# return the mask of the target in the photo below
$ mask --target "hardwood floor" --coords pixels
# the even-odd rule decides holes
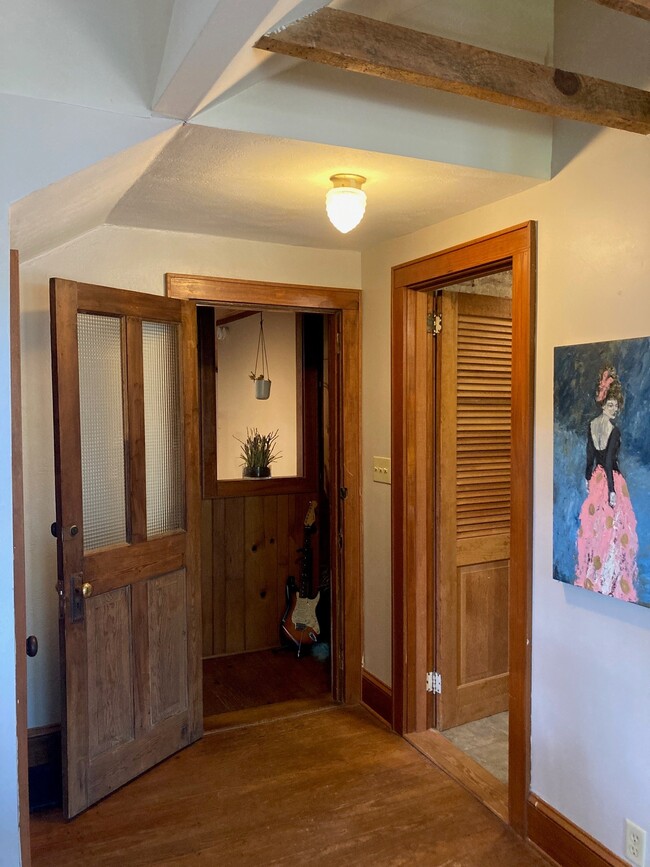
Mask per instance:
[[[62,867],[116,865],[197,865],[265,867],[269,865],[426,865],[432,867],[521,867],[548,864],[520,840],[485,807],[399,737],[379,725],[362,709],[339,706],[322,712],[210,735],[168,760],[67,824],[55,811],[32,817],[32,867]]]
[[[298,659],[292,650],[266,650],[207,659],[203,659],[203,683],[204,717],[297,699],[310,699],[330,696],[330,660],[320,660],[310,655],[307,647],[305,655]]]

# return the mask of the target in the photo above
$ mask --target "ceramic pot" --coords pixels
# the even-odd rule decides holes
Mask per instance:
[[[256,379],[255,382],[255,395],[256,399],[262,400],[266,400],[270,397],[271,384],[271,380],[263,379]]]

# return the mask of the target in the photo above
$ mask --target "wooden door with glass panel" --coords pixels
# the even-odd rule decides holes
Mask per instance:
[[[512,333],[511,299],[446,290],[439,293],[435,303],[442,316],[442,329],[437,338],[436,427],[436,601],[437,621],[435,649],[438,670],[441,675],[441,693],[436,698],[436,728],[443,730],[508,710],[509,693],[508,655],[510,546],[511,376]]]
[[[70,818],[158,762],[202,736],[199,549],[198,542],[199,475],[197,433],[196,324],[193,305],[176,300],[56,279],[51,281],[51,304],[62,701],[62,727],[64,810]]]

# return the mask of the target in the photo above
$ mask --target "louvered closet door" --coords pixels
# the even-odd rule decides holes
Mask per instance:
[[[438,378],[437,419],[436,486],[438,525],[436,544],[437,617],[436,666],[442,676],[442,694],[437,698],[437,727],[442,730],[504,711],[508,709],[508,602],[510,539],[511,348],[511,302],[507,299],[443,291],[441,299],[443,328],[437,346]]]

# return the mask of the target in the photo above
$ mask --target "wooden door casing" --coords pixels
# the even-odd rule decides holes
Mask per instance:
[[[436,667],[442,675],[442,692],[436,700],[436,728],[443,730],[508,710],[508,599],[510,540],[511,380],[512,328],[510,299],[446,291],[440,294],[443,329],[437,340],[436,516],[437,520],[435,569],[437,590]]]
[[[168,297],[218,306],[241,306],[253,309],[288,309],[309,313],[329,313],[328,348],[332,380],[329,384],[330,406],[329,432],[336,430],[338,441],[329,451],[339,457],[331,471],[330,488],[339,500],[339,509],[330,508],[330,535],[338,555],[330,561],[338,566],[333,571],[331,583],[331,604],[336,616],[332,623],[332,678],[334,699],[356,703],[361,699],[362,644],[362,537],[360,428],[361,294],[358,290],[178,274],[166,274],[166,284]],[[345,497],[338,498],[339,491],[344,491]]]
[[[433,510],[429,507],[427,487],[419,484],[421,476],[432,477],[431,428],[428,421],[430,401],[421,398],[431,392],[427,364],[426,297],[431,290],[512,268],[513,371],[512,382],[511,525],[509,607],[509,677],[508,822],[519,835],[525,835],[530,781],[530,691],[531,667],[533,432],[536,283],[536,222],[528,221],[393,267],[392,287],[392,402],[391,449],[393,469],[392,516],[393,727],[400,733],[424,731],[430,724],[427,711],[432,705],[425,690],[426,674],[432,665],[426,633],[435,620],[428,616],[431,602],[427,595],[432,584],[432,553],[425,541],[433,537]],[[425,527],[424,544],[413,546],[421,525]]]
[[[62,683],[62,730],[64,809],[69,818],[153,765],[202,735],[199,533],[200,513],[197,421],[196,322],[192,306],[166,298],[55,279],[51,281],[51,303],[60,624]],[[126,543],[84,551],[79,360],[77,329],[78,312],[113,317],[120,320],[125,482]],[[178,529],[148,538],[142,321],[172,323],[178,337],[180,406],[182,439],[181,470],[184,482],[182,518]],[[84,582],[93,588],[88,599],[80,593]]]

